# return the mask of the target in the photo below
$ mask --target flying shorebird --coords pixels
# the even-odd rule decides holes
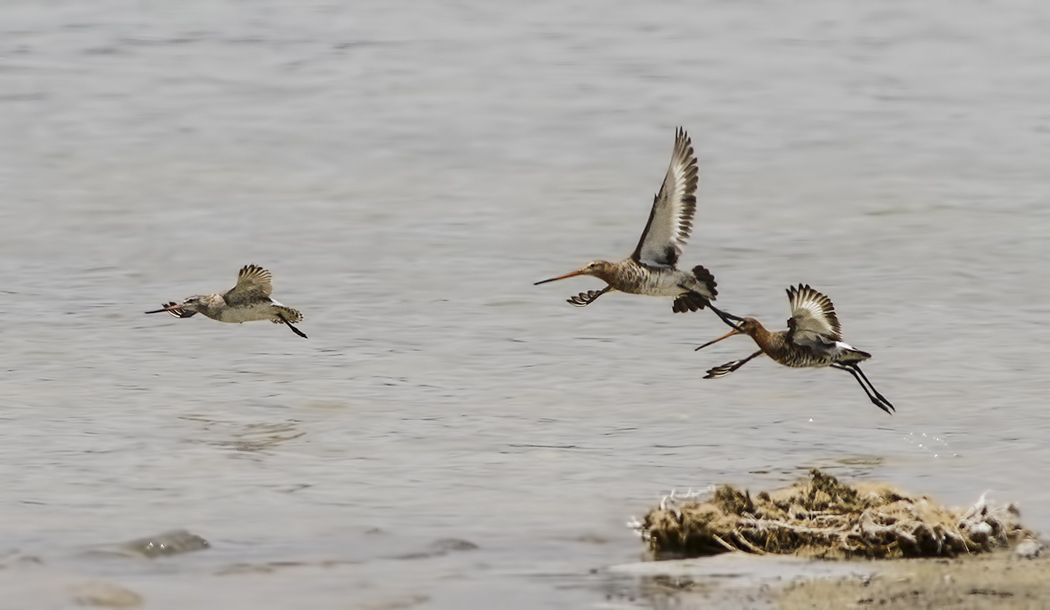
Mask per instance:
[[[870,358],[871,354],[854,348],[841,340],[841,328],[832,303],[829,298],[805,284],[787,289],[792,315],[788,322],[788,331],[770,332],[752,317],[744,318],[734,330],[697,348],[698,350],[736,334],[748,334],[761,349],[742,360],[736,360],[708,370],[705,379],[722,377],[736,370],[755,357],[765,354],[780,364],[791,367],[832,367],[849,372],[854,376],[874,404],[888,413],[896,410],[888,400],[878,392],[860,369],[859,363]]]
[[[680,270],[675,266],[692,229],[692,222],[696,206],[697,162],[689,137],[681,127],[676,133],[676,139],[671,162],[660,191],[655,197],[648,222],[636,248],[629,258],[616,263],[599,260],[591,262],[576,271],[535,283],[536,285],[581,275],[591,275],[608,283],[605,288],[582,293],[569,299],[569,303],[580,307],[588,305],[605,293],[616,290],[636,294],[674,297],[673,312],[697,311],[707,306],[726,323],[735,327],[729,319],[741,319],[716,308],[711,304],[717,294],[715,278],[705,267],[696,265],[691,272]]]
[[[284,306],[270,297],[272,290],[271,275],[269,271],[255,265],[247,265],[240,270],[236,286],[222,293],[192,296],[179,303],[171,302],[164,305],[162,309],[144,312],[148,314],[167,312],[178,318],[188,318],[198,313],[222,322],[237,323],[260,320],[270,320],[276,324],[285,324],[295,333],[304,338],[308,337],[293,325],[303,319],[302,314],[297,310]]]

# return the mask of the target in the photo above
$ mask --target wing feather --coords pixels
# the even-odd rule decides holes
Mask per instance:
[[[696,205],[695,195],[698,179],[697,161],[689,137],[682,127],[676,131],[676,139],[672,159],[660,191],[655,197],[648,222],[632,257],[637,262],[656,267],[674,267],[691,232]]]
[[[788,321],[789,339],[796,344],[813,348],[826,348],[841,340],[841,328],[831,300],[808,285],[791,286],[787,291],[791,308],[792,316]]]
[[[272,281],[270,272],[256,265],[247,265],[239,271],[237,284],[223,295],[224,299],[231,305],[263,299],[267,299],[272,292]]]

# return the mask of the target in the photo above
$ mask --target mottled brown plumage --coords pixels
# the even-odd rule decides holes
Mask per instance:
[[[695,311],[708,307],[731,326],[729,319],[740,319],[714,307],[711,303],[717,296],[716,282],[712,274],[702,266],[696,266],[690,271],[679,270],[676,266],[683,247],[691,233],[696,204],[697,170],[696,158],[689,138],[683,129],[679,128],[670,165],[660,190],[656,196],[645,228],[636,248],[630,257],[616,263],[600,260],[591,262],[576,271],[535,283],[539,284],[581,275],[589,275],[599,278],[608,285],[603,289],[584,292],[568,300],[575,306],[586,306],[607,292],[616,291],[645,295],[674,297],[673,312]]]
[[[752,338],[760,349],[746,358],[730,362],[708,370],[705,379],[722,377],[738,369],[753,358],[764,354],[780,364],[791,367],[832,367],[850,372],[855,378],[875,405],[888,413],[896,409],[878,392],[860,369],[859,363],[869,359],[871,354],[854,348],[841,340],[841,328],[832,303],[829,298],[806,285],[800,285],[787,290],[793,316],[788,321],[788,330],[771,332],[753,318],[744,318],[734,330],[697,348],[698,350],[736,334],[746,334]]]
[[[272,281],[270,272],[255,265],[247,265],[240,270],[237,283],[233,288],[221,293],[191,296],[180,303],[170,302],[165,304],[162,309],[146,312],[148,314],[166,312],[178,318],[188,318],[198,313],[221,322],[234,323],[242,323],[248,321],[269,320],[277,324],[285,324],[297,335],[306,338],[305,334],[293,325],[304,318],[298,310],[283,305],[270,297],[272,290]]]

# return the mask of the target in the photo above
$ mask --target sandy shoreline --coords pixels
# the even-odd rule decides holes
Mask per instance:
[[[1050,607],[1050,560],[1045,555],[1031,559],[1019,558],[1012,553],[1005,552],[950,559],[916,559],[869,563],[874,572],[871,578],[815,579],[793,583],[781,591],[774,606],[788,610],[800,609],[881,608],[921,609],[948,608],[973,609],[1040,609]]]
[[[931,609],[949,608],[970,609],[1040,609],[1050,607],[1050,559],[1045,555],[1027,559],[1005,550],[1000,552],[949,559],[907,559],[887,561],[828,561],[731,553],[715,557],[631,564],[611,569],[614,573],[640,576],[639,593],[657,608],[734,608],[791,610],[861,608]]]

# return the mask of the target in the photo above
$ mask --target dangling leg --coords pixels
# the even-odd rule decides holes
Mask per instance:
[[[712,379],[721,377],[727,375],[743,366],[745,364],[752,359],[763,354],[761,349],[744,359],[732,361],[717,367],[710,369],[704,377],[704,379]]]
[[[290,323],[284,315],[283,313],[278,312],[278,315],[283,323],[289,327],[294,333],[303,338],[308,338],[306,334],[305,334]]]
[[[731,320],[740,321],[744,319],[724,311],[722,311],[709,302],[707,305],[724,323],[737,330],[741,329]]]
[[[889,414],[892,414],[890,410],[895,410],[893,406],[880,395],[877,397],[868,389],[869,381],[867,386],[865,383],[866,379],[859,371],[856,364],[849,365],[833,364],[831,366],[838,369],[847,371],[852,374],[864,390],[871,402]],[[876,390],[875,394],[879,394]]]
[[[882,395],[877,390],[859,367],[859,364],[854,363],[851,367],[854,369],[867,384],[875,396],[885,404],[895,411],[895,409],[891,403]]]
[[[612,286],[607,286],[599,291],[592,290],[572,297],[566,301],[578,307],[583,307],[591,303],[604,294],[612,290]]]

